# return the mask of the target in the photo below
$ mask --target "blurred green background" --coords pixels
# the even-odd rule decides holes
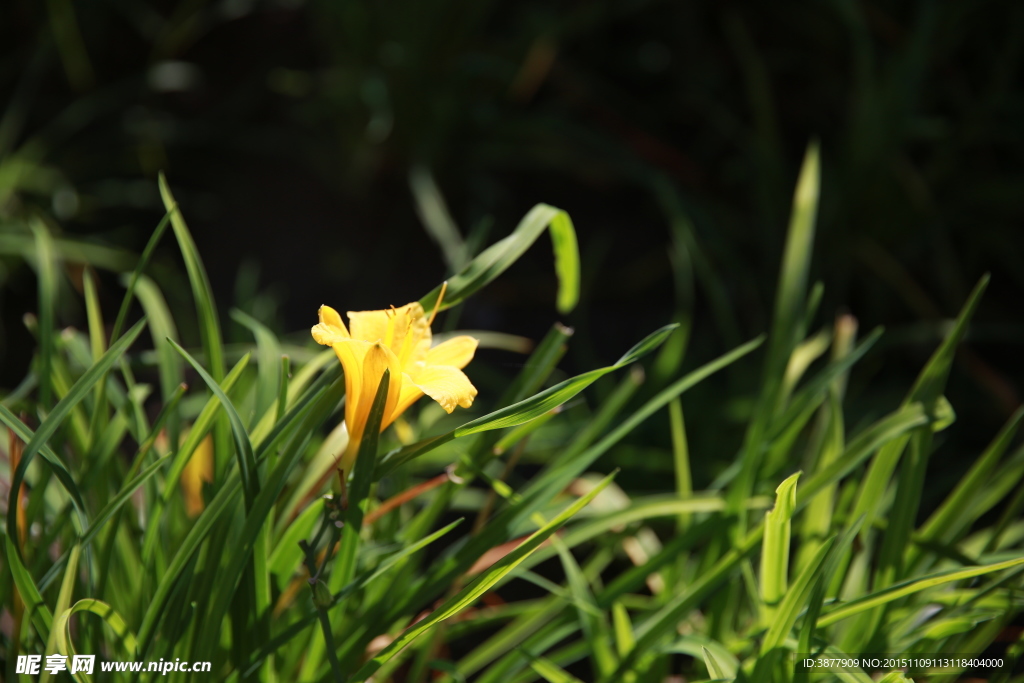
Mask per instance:
[[[960,2],[731,2],[487,0],[162,0],[4,0],[0,13],[0,387],[11,388],[24,376],[34,343],[21,318],[35,307],[35,275],[17,252],[28,216],[42,215],[58,234],[138,253],[163,213],[154,179],[163,169],[182,205],[223,309],[232,304],[303,340],[321,302],[353,311],[414,301],[479,248],[507,234],[528,208],[541,200],[569,211],[579,232],[585,278],[582,305],[563,321],[577,330],[564,367],[573,372],[606,363],[658,325],[681,319],[691,330],[684,365],[695,365],[767,328],[797,167],[810,140],[821,141],[823,193],[812,275],[825,285],[815,328],[849,311],[864,333],[883,323],[888,334],[850,379],[851,424],[894,408],[976,280],[987,271],[993,279],[951,379],[948,394],[962,421],[937,459],[953,479],[963,467],[956,454],[980,449],[1019,403],[1024,287],[1024,82],[1024,5],[1014,0]],[[467,304],[454,325],[539,337],[556,319],[549,251],[540,247]],[[692,451],[721,455],[718,470],[730,461],[741,436],[725,414],[704,414],[705,398],[726,387],[730,396],[750,394],[758,376],[736,369],[716,383],[703,383],[688,401],[688,420],[722,427],[693,430]],[[167,241],[152,270],[177,310],[192,304],[176,247]],[[497,386],[522,357],[492,350],[475,381]],[[112,310],[123,292],[114,276],[100,271],[101,291]],[[67,309],[59,322],[82,325],[84,312]],[[716,468],[695,461],[700,486]],[[463,239],[438,245],[454,228]]]

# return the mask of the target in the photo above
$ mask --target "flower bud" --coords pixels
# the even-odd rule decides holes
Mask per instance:
[[[327,586],[324,581],[317,579],[312,585],[313,600],[314,606],[318,609],[326,609],[330,607],[332,602],[332,596]]]

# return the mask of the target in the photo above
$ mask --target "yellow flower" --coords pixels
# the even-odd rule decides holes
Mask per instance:
[[[310,330],[316,342],[333,348],[343,367],[346,386],[345,421],[349,436],[349,443],[339,465],[347,475],[353,465],[366,425],[370,409],[385,369],[391,372],[381,431],[426,393],[450,413],[458,406],[469,408],[478,392],[462,370],[473,357],[479,340],[468,336],[457,336],[431,348],[430,322],[418,301],[402,307],[376,311],[348,312],[350,330],[337,311],[325,305],[319,308],[319,323]]]

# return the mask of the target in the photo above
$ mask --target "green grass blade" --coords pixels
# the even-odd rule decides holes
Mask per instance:
[[[57,634],[56,646],[59,651],[66,656],[72,656],[77,654],[71,640],[70,616],[77,613],[90,613],[100,617],[113,633],[121,647],[121,652],[129,657],[134,657],[137,652],[137,643],[134,635],[129,628],[124,618],[108,604],[102,601],[94,599],[82,599],[69,608],[58,615],[54,629]],[[86,682],[92,679],[84,678]]]
[[[206,271],[193,239],[163,174],[159,173],[158,181],[159,189],[166,211],[171,215],[171,225],[176,237],[186,268],[195,303],[202,344],[211,375],[218,382],[224,379],[225,368],[222,335],[213,294]],[[214,427],[214,482],[221,482],[229,462],[227,455],[230,449],[229,427],[223,419],[218,419]],[[251,480],[246,485],[247,501],[250,495]]]
[[[904,401],[904,406],[916,402],[922,404],[927,412],[934,413],[940,402],[941,395],[953,361],[955,350],[966,333],[968,323],[974,312],[986,287],[989,279],[987,275],[979,281],[950,331],[918,376],[913,387]],[[894,443],[881,451],[871,464],[864,478],[853,513],[855,517],[863,514],[867,516],[866,529],[871,527],[878,512],[878,507],[906,444],[906,441]]]
[[[625,607],[621,602],[617,601],[612,604],[613,624],[617,651],[620,656],[624,656],[635,646],[635,641],[633,627],[629,617],[628,612]]]
[[[253,419],[260,417],[278,401],[281,381],[281,347],[275,335],[263,324],[238,309],[233,309],[230,313],[231,317],[252,332],[256,341],[257,349],[256,355],[259,374],[258,378]]]
[[[427,231],[441,249],[442,254],[450,272],[456,272],[464,268],[468,257],[467,246],[464,241],[431,172],[425,166],[414,166],[409,172],[409,183],[416,205],[417,214]]]
[[[91,269],[85,268],[82,275],[83,291],[86,307],[91,356],[91,362],[99,361],[106,349],[106,340],[101,308],[96,287],[94,275]],[[106,382],[101,381],[96,384],[94,391],[94,406],[89,428],[89,446],[91,451],[98,437],[106,427],[108,414],[105,398]]]
[[[965,476],[959,480],[954,490],[932,514],[915,535],[915,540],[940,542],[950,542],[954,540],[949,531],[964,528],[965,524],[961,520],[969,515],[974,497],[978,495],[1000,459],[1011,443],[1024,416],[1024,408],[1020,408],[1013,414],[992,442],[975,462]],[[920,545],[914,544],[907,551],[907,567],[916,567],[922,555]]]
[[[769,656],[776,648],[780,648],[794,626],[800,610],[807,602],[814,586],[825,567],[826,561],[833,546],[834,538],[821,545],[816,553],[788,590],[776,611],[776,618],[769,626],[768,630],[761,643],[760,656],[769,662]]]
[[[818,627],[825,627],[870,609],[887,604],[903,597],[931,588],[948,583],[972,578],[1012,568],[1024,564],[1024,556],[1009,560],[965,569],[942,571],[895,584],[870,594],[861,596],[849,601],[834,609],[827,612],[818,619]]]
[[[739,543],[733,545],[709,570],[704,572],[638,626],[636,644],[622,660],[614,673],[605,680],[618,681],[630,671],[642,656],[653,648],[659,639],[676,627],[682,617],[697,604],[726,582],[738,567],[742,559],[756,547],[763,534],[763,526],[759,526],[744,536]]]
[[[517,375],[499,401],[499,404],[506,404],[520,401],[536,393],[547,379],[566,352],[568,342],[574,333],[572,329],[556,323],[541,340],[524,364],[524,370]]]
[[[93,362],[98,361],[106,349],[106,342],[101,309],[96,288],[95,277],[91,269],[85,269],[82,274],[83,295],[86,307],[88,331]]]
[[[48,446],[44,445],[40,448],[39,453],[62,486],[67,492],[78,513],[79,521],[84,524],[86,517],[85,504],[79,488],[70,472],[58,456]],[[31,430],[5,406],[0,405],[0,420],[23,442],[27,443],[33,438],[35,433]]]
[[[635,361],[658,346],[675,327],[670,325],[660,329],[635,346],[614,365],[587,372],[564,381],[531,397],[473,420],[449,432],[385,454],[378,464],[375,478],[381,478],[406,463],[456,438],[491,430],[517,426],[537,418],[569,400],[599,378]]]
[[[791,530],[791,520],[796,502],[796,485],[801,473],[797,472],[782,482],[776,490],[776,503],[774,508],[767,513],[764,525],[765,529],[762,550],[760,574],[760,588],[763,605],[761,625],[767,627],[777,622],[777,609],[786,594],[788,579]]]
[[[550,229],[555,256],[555,269],[559,279],[558,310],[562,312],[572,311],[579,297],[579,255],[575,231],[571,221],[565,211],[543,204],[538,204],[524,217],[512,234],[483,251],[462,270],[448,280],[448,286],[441,308],[446,309],[458,304],[493,280],[515,262],[536,240],[545,229]],[[420,299],[421,306],[428,311],[433,309],[441,292],[441,285]]]
[[[167,227],[170,223],[171,213],[167,212],[159,223],[148,241],[126,285],[126,290],[111,332],[110,338],[112,342],[119,338],[121,330],[126,319],[138,280],[148,264],[153,253]]]
[[[685,424],[681,400],[677,397],[670,402],[669,407],[670,430],[672,441],[675,479],[677,495],[682,499],[692,498],[693,492],[688,442],[686,437]],[[690,523],[690,517],[687,513],[679,516],[677,528],[681,534]]]
[[[162,396],[167,399],[184,380],[183,363],[180,357],[166,341],[168,339],[179,341],[178,332],[163,295],[153,281],[144,275],[138,277],[134,285],[135,295],[138,299],[148,320],[154,349],[157,353]]]
[[[164,482],[162,500],[166,504],[174,494],[176,490],[175,486],[192,455],[213,424],[215,418],[221,408],[221,401],[215,393],[209,399],[193,423],[188,435],[175,456]],[[249,358],[247,353],[236,364],[221,383],[221,390],[225,393],[230,391],[247,366]]]
[[[22,599],[26,616],[30,619],[40,639],[50,633],[52,625],[52,614],[47,606],[29,572],[22,561],[11,537],[5,534],[4,539],[5,543],[6,563],[15,586]]]
[[[332,597],[332,608],[353,593],[366,587],[385,574],[395,566],[447,534],[462,523],[463,519],[458,519],[439,530],[405,547],[387,558],[372,570],[368,570],[347,585]],[[289,625],[255,653],[249,665],[243,668],[243,676],[247,676],[258,669],[265,658],[299,635],[317,620],[318,612],[313,611]]]
[[[216,525],[229,510],[241,493],[241,481],[237,478],[230,478],[219,490],[212,500],[193,523],[188,533],[177,547],[173,558],[164,571],[151,598],[138,631],[139,654],[144,655],[148,652],[161,618],[166,615],[168,601],[172,591],[194,554]]]
[[[701,646],[701,653],[711,679],[720,680],[728,680],[732,678],[727,672],[724,666],[720,664],[712,653],[706,646]]]
[[[158,459],[152,463],[136,476],[124,484],[116,495],[106,503],[102,509],[92,517],[91,523],[82,535],[80,544],[84,547],[88,545],[102,529],[106,522],[110,520],[123,504],[128,501],[137,489],[161,469],[171,456],[169,454]]]
[[[570,674],[553,662],[547,659],[540,657],[530,657],[530,667],[548,683],[582,683],[581,680]]]
[[[135,255],[125,250],[61,236],[51,236],[58,261],[80,264],[117,272],[129,269],[136,261]],[[30,229],[23,231],[6,230],[0,233],[0,254],[16,255],[30,261],[36,257],[36,244]],[[5,227],[18,227],[9,221]]]
[[[235,589],[247,568],[253,566],[256,595],[255,613],[258,619],[267,617],[270,606],[270,597],[266,565],[268,560],[266,548],[261,547],[265,526],[270,520],[271,511],[287,481],[290,470],[294,467],[302,453],[300,449],[289,449],[269,474],[265,486],[259,490],[247,510],[244,524],[225,552],[226,566],[222,566],[218,574],[216,591],[201,632],[197,660],[209,660],[217,644],[219,632],[235,594]],[[236,414],[232,419],[233,424],[238,418]]]
[[[798,507],[802,507],[805,503],[823,490],[849,473],[879,449],[889,448],[906,438],[906,434],[915,428],[928,424],[929,419],[922,405],[918,403],[914,403],[897,410],[877,421],[861,432],[848,443],[842,455],[815,472],[806,481],[798,493]]]
[[[840,564],[846,556],[864,521],[864,517],[860,517],[851,524],[833,544],[824,566],[811,594],[799,636],[799,642],[797,652],[802,653],[811,652],[811,643],[814,637],[818,617],[822,610],[828,589],[831,582],[836,579]],[[805,567],[814,561],[813,556]]]
[[[953,327],[933,354],[917,379],[905,402],[920,401],[931,407],[942,395],[954,358],[956,349],[966,335],[969,324],[989,283],[990,277],[986,274],[978,281],[956,319]]]
[[[251,507],[252,503],[259,491],[258,470],[250,441],[244,425],[233,404],[213,376],[209,373],[183,348],[171,339],[167,340],[178,353],[182,355],[199,375],[219,400],[222,408],[227,414],[235,444],[236,457],[244,488],[247,509]]]
[[[182,253],[195,301],[204,351],[210,367],[210,373],[218,382],[223,378],[225,370],[221,332],[212,291],[206,271],[177,203],[174,198],[164,175],[161,173],[158,180],[160,193],[166,210],[171,218],[171,224]]]
[[[602,675],[608,674],[615,668],[616,662],[611,649],[607,621],[604,614],[598,609],[595,599],[582,570],[567,546],[558,536],[553,536],[552,543],[558,554],[567,578],[567,583],[575,604],[581,629],[587,641],[592,647],[590,653],[595,671]]]
[[[54,389],[52,383],[52,374],[53,356],[56,348],[55,311],[58,293],[58,276],[57,259],[52,238],[49,231],[41,220],[34,220],[31,226],[35,241],[35,263],[38,274],[38,296],[39,314],[38,327],[39,349],[39,402],[46,410],[51,406]]]
[[[565,524],[569,519],[583,508],[612,481],[614,475],[610,475],[586,495],[579,499],[487,570],[483,572],[468,585],[446,601],[429,615],[406,630],[361,668],[355,675],[355,680],[365,680],[409,643],[422,634],[470,605],[512,571],[543,542]]]
[[[287,404],[292,405],[308,388],[310,384],[321,370],[328,369],[320,376],[332,379],[341,372],[340,367],[335,355],[330,348],[319,354],[296,371],[287,383]],[[282,421],[278,419],[276,410],[266,413],[250,433],[250,440],[259,451],[264,448],[265,440],[272,434],[279,434],[282,428]]]
[[[81,545],[77,543],[70,550],[69,557],[55,607],[54,614],[61,615],[68,612],[70,608],[81,549]],[[47,636],[45,652],[52,653],[57,651],[58,634],[63,631],[59,616]],[[47,683],[51,677],[50,672],[44,669],[40,677],[40,683]]]
[[[680,395],[711,375],[732,364],[758,347],[762,341],[761,337],[744,344],[694,370],[664,389],[619,424],[598,442],[571,460],[558,460],[550,466],[528,486],[524,495],[537,495],[541,498],[549,499],[578,476],[599,457],[644,421],[663,408],[674,398]]]
[[[882,336],[883,328],[876,328],[872,333],[847,354],[832,362],[797,391],[788,403],[784,411],[776,417],[769,432],[769,439],[775,439],[802,414],[811,408],[820,404],[832,385],[845,375],[853,365],[860,361]]]
[[[798,334],[804,315],[804,308],[807,297],[807,284],[814,239],[820,187],[820,157],[817,143],[810,145],[805,155],[794,196],[790,222],[776,296],[772,339],[769,345],[769,367],[775,370],[783,370],[791,351],[799,341]]]
[[[145,324],[145,320],[141,320],[121,339],[114,343],[101,359],[86,371],[73,386],[69,392],[53,409],[28,441],[23,451],[21,460],[11,479],[11,490],[15,491],[19,490],[29,465],[34,457],[61,426],[74,407],[87,396],[97,382],[103,378],[115,362],[119,360],[141,332]],[[73,492],[77,490],[72,480],[69,491],[76,503],[82,528],[88,527],[88,521],[80,494],[76,496]],[[17,511],[16,506],[9,506],[7,518],[7,529],[17,528],[15,515]]]
[[[536,418],[567,401],[598,379],[609,373],[631,364],[659,346],[676,326],[668,325],[654,332],[632,348],[613,365],[587,372],[565,381],[528,399],[499,410],[465,424],[453,431],[456,437],[460,437],[484,431],[515,426]]]
[[[761,466],[764,436],[770,428],[773,416],[779,413],[783,407],[779,399],[788,360],[799,341],[807,297],[807,283],[814,237],[820,181],[820,167],[818,147],[813,143],[807,150],[797,183],[777,292],[772,326],[762,380],[762,388],[754,416],[748,428],[740,460],[740,471],[730,490],[729,500],[734,513],[739,511],[743,501],[751,492]],[[741,517],[735,531],[741,536],[746,527],[746,519]]]

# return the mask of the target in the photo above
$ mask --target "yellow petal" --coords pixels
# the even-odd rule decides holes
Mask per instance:
[[[401,367],[406,367],[412,363],[423,360],[430,347],[431,333],[421,305],[416,301],[400,308],[375,311],[348,312],[352,337],[373,342],[380,341],[388,347],[398,356]]]
[[[392,420],[403,414],[413,403],[424,395],[422,390],[415,384],[409,374],[404,374],[403,381],[399,398],[395,408],[391,416]]]
[[[468,336],[458,336],[447,340],[430,349],[426,356],[426,366],[442,365],[455,367],[460,369],[465,367],[472,359],[478,344],[478,339]]]
[[[390,378],[381,429],[388,423],[398,401],[402,385],[402,375],[397,358],[393,352],[381,343],[375,343],[370,345],[365,354],[362,371],[362,385],[359,392],[358,407],[350,431],[350,439],[358,443],[362,438],[373,402],[385,370],[390,370]]]
[[[467,408],[471,406],[476,395],[477,391],[468,378],[461,370],[455,367],[438,365],[427,367],[415,377],[415,384],[422,392],[435,400],[449,413],[453,412],[456,406]]]
[[[205,506],[202,492],[203,482],[213,482],[213,440],[212,435],[207,435],[196,448],[181,474],[180,481],[184,494],[184,499],[187,515],[191,518],[198,516],[203,510]]]
[[[339,313],[330,306],[322,305],[318,311],[319,322],[330,327],[339,328],[347,335],[348,331]]]
[[[319,323],[311,329],[312,336],[316,342],[322,345],[333,346],[335,342],[349,338],[349,334],[340,316],[336,310],[323,304],[318,311]]]
[[[363,371],[364,359],[371,344],[361,340],[345,339],[336,341],[333,348],[343,367],[346,390],[345,413],[345,421],[348,426],[350,437],[353,433],[359,408],[363,382]]]

